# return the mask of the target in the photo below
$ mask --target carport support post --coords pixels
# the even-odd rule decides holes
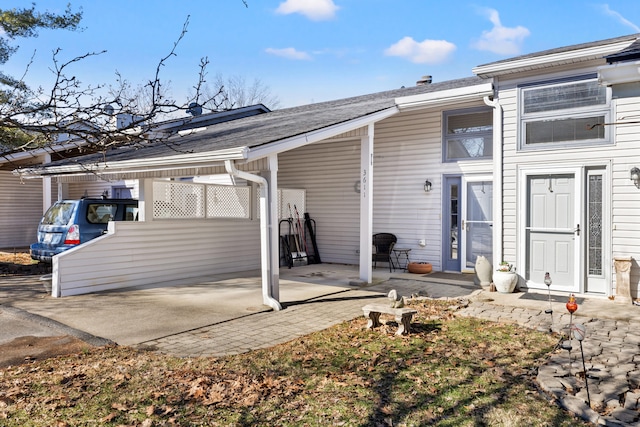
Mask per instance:
[[[268,224],[270,249],[270,273],[271,277],[268,285],[270,289],[269,293],[273,299],[280,301],[279,292],[279,231],[278,226],[279,222],[278,213],[278,186],[277,182],[278,164],[278,159],[277,154],[268,156],[268,165],[269,169],[266,177],[268,184],[268,203],[267,210],[269,214]]]
[[[361,160],[360,183],[360,248],[359,271],[359,278],[366,283],[372,283],[372,242],[373,228],[372,224],[373,212],[373,165],[374,133],[374,124],[368,124],[367,135],[361,138]]]

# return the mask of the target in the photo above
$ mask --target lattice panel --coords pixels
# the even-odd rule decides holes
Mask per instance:
[[[155,181],[153,184],[153,218],[204,218],[205,210],[205,189],[203,184],[184,183],[169,181]]]
[[[295,215],[295,211],[294,206],[297,207],[301,220],[304,215],[306,203],[306,190],[296,189],[278,189],[278,195],[277,205],[278,207],[278,219],[285,219],[290,217],[288,204],[291,204],[291,211],[294,217]],[[256,192],[256,206],[259,207],[260,199],[259,187]],[[260,213],[258,208],[256,215],[256,218],[260,218]]]
[[[279,206],[279,212],[280,218],[287,218],[291,217],[295,218],[296,207],[301,220],[304,216],[305,208],[306,192],[305,190],[295,189],[281,189],[281,194]]]
[[[207,218],[250,218],[250,201],[251,187],[244,187],[208,185],[206,193],[207,197]]]

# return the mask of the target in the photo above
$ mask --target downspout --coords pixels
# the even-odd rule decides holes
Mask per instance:
[[[503,110],[498,99],[485,96],[483,99],[485,104],[493,108],[493,179],[494,183],[493,200],[493,210],[494,214],[493,221],[493,261],[494,266],[503,260],[503,160]]]
[[[260,188],[260,224],[261,246],[261,258],[262,286],[263,302],[277,311],[283,309],[281,305],[271,294],[271,285],[272,275],[270,269],[271,252],[269,243],[270,239],[268,221],[269,217],[268,204],[268,181],[263,177],[238,170],[235,166],[234,162],[230,160],[225,160],[225,170],[232,176],[238,177],[258,184]]]

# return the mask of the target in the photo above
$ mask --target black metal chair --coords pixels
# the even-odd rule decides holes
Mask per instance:
[[[394,234],[388,233],[378,233],[373,235],[373,246],[374,252],[372,255],[372,260],[374,263],[374,268],[377,268],[377,261],[386,262],[389,264],[390,273],[394,267],[392,257],[393,247],[397,242],[397,238]]]

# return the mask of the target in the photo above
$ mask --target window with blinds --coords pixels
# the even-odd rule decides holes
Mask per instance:
[[[558,82],[551,84],[529,85],[520,88],[520,148],[544,148],[562,146],[572,146],[590,144],[600,144],[609,142],[609,132],[604,124],[609,121],[611,109],[609,91],[606,87],[599,85],[596,79]]]

